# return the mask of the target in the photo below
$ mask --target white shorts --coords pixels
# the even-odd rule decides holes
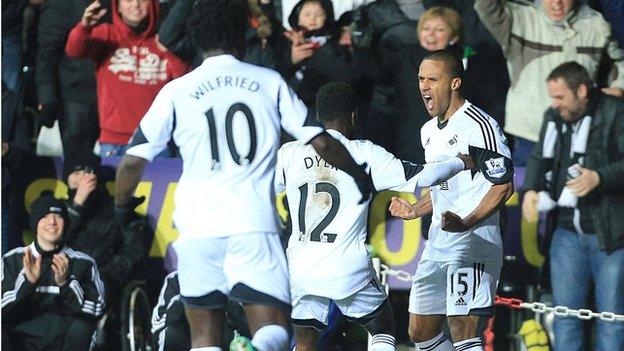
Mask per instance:
[[[333,300],[343,315],[356,322],[363,317],[369,316],[373,317],[380,311],[383,304],[388,298],[383,287],[376,276],[370,283],[349,297],[339,300]],[[319,330],[324,329],[328,324],[328,318],[331,299],[313,295],[306,295],[298,296],[293,293],[293,307],[291,315],[293,322],[296,326],[304,326],[313,327]]]
[[[180,238],[173,245],[177,255],[180,292],[184,302],[188,305],[209,308],[219,308],[225,305],[226,296],[243,303],[251,303],[272,304],[277,303],[278,307],[290,308],[290,292],[286,259],[279,235],[275,233],[248,233],[224,237],[202,238]]]
[[[476,315],[489,316],[493,314],[495,297],[502,266],[490,263],[457,261],[444,262],[421,260],[418,265],[415,275],[415,280],[410,291],[409,312],[413,314],[424,315],[442,315],[453,316]]]

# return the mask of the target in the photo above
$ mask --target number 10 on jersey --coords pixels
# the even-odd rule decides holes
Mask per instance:
[[[230,154],[234,162],[241,166],[246,166],[252,162],[256,153],[257,143],[257,136],[254,118],[252,113],[248,106],[242,103],[235,103],[228,109],[225,120],[225,128],[227,144]],[[249,150],[247,155],[242,156],[237,149],[234,139],[234,134],[233,123],[234,117],[237,112],[241,112],[244,116],[247,122],[249,130]],[[212,108],[204,113],[207,119],[210,143],[210,147],[212,162],[212,170],[217,170],[221,169],[217,131],[218,131],[213,110]]]

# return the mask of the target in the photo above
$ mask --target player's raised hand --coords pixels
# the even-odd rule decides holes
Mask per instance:
[[[98,22],[106,13],[107,9],[101,7],[101,3],[97,0],[93,1],[85,10],[82,17],[81,21],[84,26],[89,28],[95,26]]]
[[[441,214],[441,220],[442,230],[449,232],[461,232],[468,231],[469,227],[463,220],[463,219],[456,214],[450,211],[446,211]]]
[[[464,163],[464,170],[478,170],[478,168],[474,160],[470,155],[464,154],[458,154],[457,157],[461,159]]]
[[[417,218],[417,214],[414,208],[407,200],[400,198],[396,197],[392,197],[389,208],[391,215],[395,217],[401,218],[405,220],[411,220]]]
[[[39,279],[41,275],[41,259],[42,261],[41,254],[34,258],[29,247],[27,247],[24,253],[23,260],[24,273],[27,279],[31,284],[35,284]]]

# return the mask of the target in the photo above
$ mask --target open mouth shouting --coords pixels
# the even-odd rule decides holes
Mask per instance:
[[[432,112],[434,105],[433,97],[429,94],[427,93],[423,93],[425,94],[422,94],[423,99],[426,109],[430,112]]]

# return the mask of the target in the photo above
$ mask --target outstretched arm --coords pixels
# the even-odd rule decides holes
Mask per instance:
[[[136,217],[135,211],[135,207],[139,205],[145,200],[144,196],[137,198],[132,196],[141,179],[145,165],[148,161],[143,158],[126,154],[122,159],[116,173],[116,190],[114,210],[116,219],[122,230],[127,230]]]
[[[370,175],[365,172],[365,168],[357,164],[353,159],[345,147],[340,142],[333,138],[327,132],[323,132],[311,140],[310,143],[318,154],[325,160],[332,165],[342,170],[353,177],[362,195],[362,201],[367,200],[374,189]]]
[[[118,206],[122,206],[128,204],[132,198],[134,192],[141,179],[145,165],[148,161],[139,157],[126,154],[123,156],[116,173],[116,182],[115,205]]]
[[[66,54],[72,58],[90,58],[97,61],[101,58],[104,49],[109,39],[107,32],[94,33],[94,29],[105,14],[107,10],[103,8],[98,0],[96,0],[85,8],[81,22],[74,27],[69,34],[65,48]]]
[[[391,197],[391,202],[389,208],[391,215],[407,220],[415,219],[432,213],[433,209],[430,193],[428,191],[424,196],[415,203],[411,204],[406,200],[401,198],[395,197]]]
[[[423,165],[423,169],[418,175],[417,186],[422,187],[429,187],[438,184],[451,178],[461,171],[471,169],[475,169],[475,164],[471,156],[463,154],[460,155],[441,162],[429,163]]]
[[[476,0],[474,6],[476,12],[484,25],[496,40],[502,48],[504,53],[508,53],[511,35],[512,23],[512,17],[508,11],[506,2],[499,0]]]

